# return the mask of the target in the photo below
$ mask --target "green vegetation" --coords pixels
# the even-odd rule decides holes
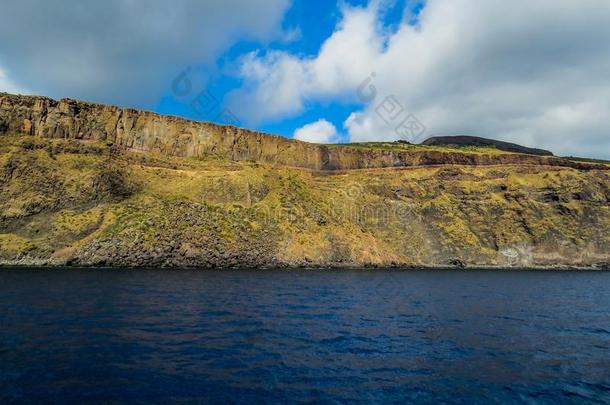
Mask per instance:
[[[262,163],[166,157],[152,153],[126,152],[100,142],[92,143],[0,135],[0,262],[102,265],[229,267],[246,266],[338,266],[447,265],[456,261],[479,265],[590,265],[609,261],[610,246],[610,176],[605,172],[541,166],[474,167],[456,166],[360,170],[332,174],[276,167]],[[439,149],[444,148],[392,143],[348,145],[357,148]],[[493,149],[467,148],[468,152],[505,153]]]

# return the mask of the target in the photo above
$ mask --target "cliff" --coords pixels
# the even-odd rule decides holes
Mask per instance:
[[[0,264],[116,266],[219,267],[367,266],[386,267],[400,266],[603,267],[610,263],[610,167],[604,162],[583,162],[553,157],[507,153],[492,147],[450,147],[388,143],[319,146],[235,128],[195,122],[145,112],[66,100],[58,102],[45,98],[4,95],[0,95]]]
[[[448,164],[487,165],[523,164],[560,166],[587,169],[595,166],[589,164],[565,159],[519,154],[482,153],[429,148],[414,149],[402,144],[381,148],[365,144],[347,145],[317,145],[229,126],[222,126],[210,123],[191,121],[175,117],[99,104],[88,103],[67,99],[56,101],[46,97],[22,96],[0,93],[0,132],[22,133],[43,138],[105,141],[130,150],[162,153],[167,156],[207,158],[222,158],[237,161],[259,161],[283,166],[320,170],[339,170]]]

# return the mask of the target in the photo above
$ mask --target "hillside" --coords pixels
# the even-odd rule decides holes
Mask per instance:
[[[553,156],[553,153],[549,151],[540,149],[526,147],[516,144],[497,140],[471,136],[436,136],[428,139],[423,142],[424,145],[445,146],[466,146],[489,147],[508,152],[545,156]]]
[[[107,106],[0,94],[0,263],[61,265],[206,267],[363,266],[602,266],[610,261],[610,173],[607,165],[551,157],[509,153],[490,147],[446,147],[390,143],[319,146],[244,130]]]

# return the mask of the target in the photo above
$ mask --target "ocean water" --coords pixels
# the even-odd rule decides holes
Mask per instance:
[[[0,269],[0,403],[169,403],[297,403],[610,403],[610,273],[592,272],[417,271],[287,271],[56,270]]]

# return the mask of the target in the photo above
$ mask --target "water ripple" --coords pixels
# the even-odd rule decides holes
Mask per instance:
[[[34,270],[0,270],[0,403],[41,402],[48,403],[89,402],[284,403],[288,402],[359,403],[567,403],[610,403],[610,273],[462,272],[417,272],[324,271],[260,272],[220,271],[215,272]]]

